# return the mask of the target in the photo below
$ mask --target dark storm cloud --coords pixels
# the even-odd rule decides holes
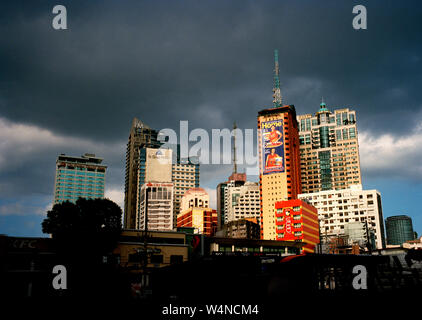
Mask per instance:
[[[235,119],[240,128],[255,128],[257,111],[271,105],[273,61],[273,49],[279,49],[283,102],[295,105],[298,113],[316,112],[322,95],[330,108],[349,106],[358,111],[359,130],[378,134],[386,132],[399,136],[412,134],[412,129],[422,117],[420,84],[422,79],[421,42],[422,27],[421,6],[418,1],[406,1],[404,5],[396,1],[358,1],[368,8],[368,30],[355,31],[352,27],[354,1],[181,1],[60,1],[68,10],[68,30],[56,31],[51,26],[55,1],[16,1],[0,4],[0,116],[16,124],[34,125],[40,138],[34,144],[40,148],[27,153],[24,147],[18,149],[0,144],[1,150],[7,150],[0,158],[14,165],[0,167],[0,190],[3,195],[39,193],[51,195],[54,181],[54,162],[58,153],[78,154],[93,152],[105,158],[109,168],[106,185],[121,189],[124,177],[124,144],[127,138],[131,121],[135,116],[157,129],[168,127],[178,130],[179,120],[189,120],[189,128],[230,128]],[[201,172],[201,183],[212,185],[218,178],[221,182],[230,171],[229,167],[204,166]],[[61,138],[57,141],[38,132],[44,129]],[[48,145],[41,144],[44,138],[55,142]]]
[[[244,126],[255,127],[256,111],[271,104],[272,70],[272,49],[280,49],[281,82],[286,103],[295,104],[299,113],[315,111],[323,94],[330,106],[352,106],[359,110],[360,124],[373,130],[385,130],[385,121],[405,116],[421,107],[418,86],[421,79],[420,37],[421,33],[420,9],[416,2],[407,2],[406,7],[384,1],[368,3],[368,31],[352,30],[352,3],[328,1],[324,4],[308,1],[177,1],[75,2],[63,2],[67,6],[69,30],[57,32],[51,28],[53,2],[43,2],[38,5],[31,2],[2,7],[1,48],[1,99],[0,114],[10,119],[39,125],[62,133],[109,140],[126,138],[131,118],[137,116],[156,128],[177,127],[178,120],[189,119],[194,127],[215,128],[230,126],[235,118]],[[210,121],[202,116],[204,112],[219,112],[224,114],[223,121]],[[399,132],[402,127],[387,128]]]

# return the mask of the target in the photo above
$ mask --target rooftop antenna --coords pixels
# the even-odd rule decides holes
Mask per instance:
[[[233,173],[237,174],[237,167],[236,150],[236,132],[237,126],[235,121],[233,125],[234,139],[234,145],[233,149],[234,157],[234,161],[233,159],[234,164]]]
[[[274,51],[274,60],[275,64],[274,75],[273,101],[275,107],[279,107],[282,106],[282,100],[280,84],[279,73],[278,51],[276,48]]]

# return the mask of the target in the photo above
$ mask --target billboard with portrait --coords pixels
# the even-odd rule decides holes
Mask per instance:
[[[261,123],[262,162],[262,174],[267,175],[267,174],[285,172],[284,153],[284,147],[283,124],[283,120],[275,120]]]

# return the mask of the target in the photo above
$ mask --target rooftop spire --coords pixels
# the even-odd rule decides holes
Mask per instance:
[[[273,101],[275,107],[278,107],[282,105],[282,100],[280,84],[279,73],[278,51],[276,48],[274,51],[274,61],[275,63],[274,76]]]

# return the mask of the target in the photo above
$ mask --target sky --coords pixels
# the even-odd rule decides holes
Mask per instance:
[[[124,197],[124,170],[126,145],[132,120],[135,116],[155,129],[171,128],[178,132],[180,121],[189,120],[189,128],[218,129],[231,128],[234,120],[240,129],[256,129],[257,112],[272,105],[273,70],[273,50],[279,49],[280,77],[283,103],[294,105],[298,114],[317,112],[322,96],[330,110],[347,107],[357,111],[362,177],[364,189],[376,189],[381,192],[384,217],[401,214],[409,215],[417,232],[422,234],[422,213],[419,208],[422,191],[422,5],[419,1],[281,1],[251,0],[197,1],[179,0],[159,1],[14,1],[0,2],[0,233],[12,236],[42,236],[41,223],[52,203],[57,154],[81,155],[87,152],[102,157],[108,166],[105,195],[122,206]],[[210,192],[211,203],[215,203],[215,188],[218,183],[226,180],[232,170],[232,165],[202,165],[201,170],[201,186]],[[353,8],[357,3],[367,7],[367,30],[355,30],[352,26]],[[67,30],[54,30],[52,8],[59,3],[67,8]]]

